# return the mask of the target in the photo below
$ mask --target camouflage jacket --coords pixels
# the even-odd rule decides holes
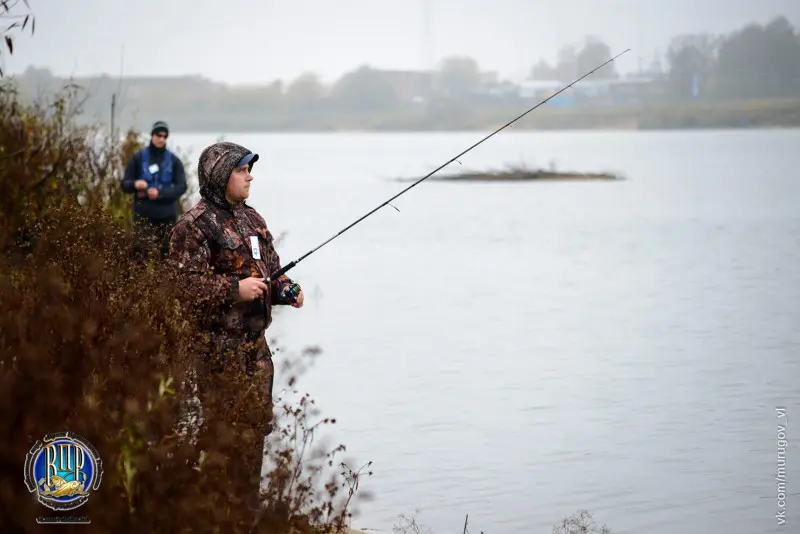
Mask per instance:
[[[203,159],[201,155],[200,178],[202,200],[183,215],[172,230],[170,242],[170,260],[177,268],[181,277],[187,284],[187,293],[193,303],[206,312],[215,352],[222,352],[263,337],[272,320],[272,306],[286,304],[280,297],[281,284],[291,282],[285,275],[269,283],[267,293],[260,298],[249,302],[236,302],[240,280],[252,276],[266,278],[281,267],[279,256],[273,245],[273,238],[264,220],[253,208],[243,204],[232,206],[224,200],[224,189],[232,164],[225,165],[216,173],[206,171],[204,177]],[[243,149],[230,143],[219,143],[239,148],[227,159],[234,162],[239,160]],[[255,258],[251,247],[251,238],[257,238],[259,252]]]

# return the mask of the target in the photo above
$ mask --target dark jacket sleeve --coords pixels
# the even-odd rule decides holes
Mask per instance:
[[[126,193],[132,194],[136,192],[135,186],[135,182],[138,178],[139,174],[138,171],[140,163],[137,151],[129,160],[124,172],[121,187],[122,191]]]
[[[164,187],[159,191],[159,198],[173,200],[177,200],[187,191],[187,186],[184,167],[178,155],[172,154],[172,186]]]
[[[220,307],[234,304],[239,288],[238,277],[219,274],[214,273],[210,263],[211,251],[208,240],[205,235],[194,222],[185,219],[178,222],[171,233],[169,261],[179,271],[183,287],[187,295],[191,295],[192,301],[201,309],[212,312]]]

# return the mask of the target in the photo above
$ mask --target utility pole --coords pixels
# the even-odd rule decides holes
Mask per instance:
[[[432,25],[431,17],[432,11],[432,0],[421,0],[422,4],[422,33],[421,56],[421,71],[429,73],[428,76],[423,78],[427,83],[423,82],[422,97],[428,100],[432,91],[432,78],[435,67],[434,63]]]

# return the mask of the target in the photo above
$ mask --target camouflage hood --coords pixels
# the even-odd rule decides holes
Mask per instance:
[[[250,167],[258,160],[258,155],[243,146],[229,142],[219,142],[206,147],[202,152],[199,158],[198,169],[198,177],[201,197],[205,200],[225,208],[232,209],[226,198],[225,193],[229,178],[233,170],[245,156],[250,155],[250,159],[242,163],[249,163]]]

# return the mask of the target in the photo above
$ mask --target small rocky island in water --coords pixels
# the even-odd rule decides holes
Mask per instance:
[[[566,181],[587,180],[613,181],[622,180],[622,176],[609,173],[588,173],[539,169],[531,169],[523,167],[513,167],[503,171],[464,172],[456,174],[435,174],[427,180],[434,181],[492,181],[496,182],[511,181],[534,181],[538,180],[555,181],[562,180]],[[397,181],[406,182],[418,181],[422,176],[415,178],[398,178]]]

